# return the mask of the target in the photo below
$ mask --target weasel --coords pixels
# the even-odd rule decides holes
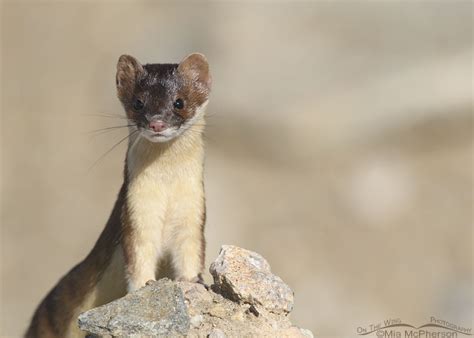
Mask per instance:
[[[132,56],[122,55],[118,60],[116,78],[117,95],[125,110],[129,123],[129,140],[124,169],[124,180],[109,219],[94,247],[84,260],[69,271],[46,296],[37,308],[25,337],[83,337],[77,326],[77,316],[82,312],[109,302],[144,286],[146,282],[165,275],[177,280],[201,282],[205,256],[204,226],[206,217],[203,178],[204,150],[202,136],[204,125],[204,114],[211,88],[211,77],[207,60],[203,55],[195,53],[188,56],[178,64],[149,64],[143,65]]]

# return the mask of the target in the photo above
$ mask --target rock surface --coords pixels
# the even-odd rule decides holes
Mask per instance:
[[[78,319],[79,327],[83,330],[97,335],[108,336],[122,336],[135,334],[151,336],[170,335],[183,335],[188,332],[190,325],[190,320],[184,300],[183,293],[179,287],[174,283],[167,279],[163,279],[158,282],[148,283],[148,285],[113,302],[88,311],[80,315]]]
[[[292,290],[277,276],[271,273],[270,266],[266,260],[260,255],[254,252],[237,247],[228,245],[223,245],[218,257],[210,266],[210,271],[214,279],[214,290],[237,302],[250,304],[254,306],[261,306],[271,312],[279,314],[285,314],[290,312],[293,308],[294,298]]]
[[[179,336],[202,337],[265,336],[278,337],[312,337],[312,332],[293,326],[287,315],[293,309],[293,294],[290,288],[278,277],[272,274],[268,262],[259,254],[233,246],[223,246],[218,257],[210,269],[215,283],[209,291],[201,284],[182,282],[175,282],[165,279],[150,282],[144,287],[117,300],[81,314],[78,320],[80,328],[95,337],[142,337],[149,336],[158,337]]]

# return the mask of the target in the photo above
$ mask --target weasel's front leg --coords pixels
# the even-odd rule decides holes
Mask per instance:
[[[203,283],[202,274],[204,269],[205,257],[205,242],[204,235],[205,209],[204,205],[199,208],[191,208],[186,211],[186,215],[182,219],[179,225],[179,231],[176,231],[177,235],[174,239],[174,243],[172,251],[172,259],[176,280]]]
[[[122,238],[122,243],[125,261],[125,271],[127,279],[127,286],[128,292],[134,291],[144,286],[148,280],[156,280],[156,266],[163,250],[162,238],[166,211],[166,196],[162,190],[158,189],[153,177],[144,174],[134,179],[129,185],[126,204],[122,216],[123,231]]]
[[[122,243],[125,265],[125,272],[127,280],[127,289],[129,293],[145,286],[147,281],[156,279],[156,266],[161,253],[160,249],[162,246],[162,233],[163,221],[160,213],[150,213],[146,214],[136,207],[135,213],[128,214],[126,225],[123,230]]]
[[[158,258],[158,252],[155,243],[146,238],[146,234],[144,232],[134,231],[134,235],[125,237],[123,241],[123,246],[125,261],[125,269],[127,280],[127,288],[129,293],[145,286],[146,282],[150,280],[155,280],[156,276],[155,275],[156,266]]]

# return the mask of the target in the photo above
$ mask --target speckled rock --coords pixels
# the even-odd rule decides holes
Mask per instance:
[[[220,294],[216,293],[211,290],[206,290],[202,285],[193,283],[179,282],[178,285],[183,292],[185,301],[191,321],[191,327],[187,335],[190,337],[215,337],[222,332],[226,337],[238,337],[243,336],[247,337],[260,336],[274,337],[287,332],[293,326],[287,316],[274,314],[262,309],[258,314],[250,309],[251,305],[247,304],[240,304],[224,297]]]
[[[218,258],[211,269],[220,279],[208,290],[201,284],[182,282],[174,282],[167,279],[148,282],[146,286],[122,298],[79,315],[79,327],[93,337],[184,337],[294,337],[307,338],[312,336],[311,331],[300,329],[292,324],[287,314],[292,308],[293,295],[290,289],[277,277],[271,274],[269,264],[258,254],[236,247],[224,246]]]
[[[260,254],[234,246],[223,245],[218,257],[210,266],[210,271],[214,279],[214,290],[235,301],[252,305],[257,309],[261,307],[265,308],[267,311],[278,314],[287,314],[293,309],[294,299],[293,293],[289,286],[283,282],[281,278],[273,274],[267,261]]]
[[[154,283],[149,283],[144,287],[117,300],[110,303],[88,311],[79,316],[78,321],[80,329],[89,333],[101,336],[131,336],[135,335],[146,336],[160,336],[183,335],[188,332],[190,325],[190,320],[185,303],[182,290],[173,282],[167,279],[163,279]]]

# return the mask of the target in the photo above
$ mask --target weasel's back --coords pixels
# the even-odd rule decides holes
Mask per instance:
[[[79,314],[92,308],[105,304],[126,294],[126,288],[123,267],[124,267],[123,258],[120,245],[117,245],[105,269],[101,274],[100,272],[86,260],[76,266],[65,276],[60,281],[48,294],[37,308],[30,325],[25,335],[26,338],[51,337],[56,337],[60,338],[71,337],[83,337],[84,333],[79,330],[77,324],[77,318]]]
[[[121,233],[120,216],[125,190],[122,186],[121,192],[107,224],[91,252],[84,260],[69,271],[44,298],[36,310],[26,333],[25,338],[48,338],[83,337],[84,333],[80,332],[77,325],[77,316],[84,311],[122,297],[126,292],[123,257],[120,242]]]

